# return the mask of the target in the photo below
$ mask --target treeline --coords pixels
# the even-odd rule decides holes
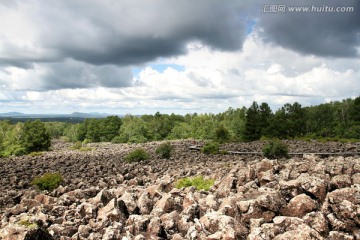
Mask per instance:
[[[191,114],[183,115],[157,113],[153,115],[144,115],[140,117],[129,115],[124,117],[112,116],[100,119],[87,119],[81,123],[73,123],[30,121],[23,123],[12,124],[8,121],[0,121],[0,156],[18,155],[34,151],[46,150],[49,146],[50,138],[63,138],[68,141],[75,142],[103,142],[124,143],[137,143],[160,140],[185,139],[212,139],[220,142],[229,141],[252,141],[264,138],[277,138],[281,139],[300,138],[337,138],[360,139],[360,96],[355,99],[349,99],[308,107],[303,107],[298,103],[286,104],[279,109],[273,112],[267,103],[261,103],[253,102],[249,108],[230,108],[225,112],[217,114]]]
[[[32,121],[28,121],[24,123],[20,122],[16,124],[11,124],[9,120],[0,121],[0,157],[7,157],[13,155],[23,155],[32,152],[45,151],[49,149],[51,145],[50,135],[47,130],[44,123],[39,120]]]
[[[149,141],[170,139],[211,139],[219,141],[252,141],[264,138],[276,138],[285,139],[301,137],[316,138],[347,138],[360,139],[360,96],[355,99],[349,99],[308,107],[303,107],[298,103],[286,104],[279,109],[273,112],[267,103],[261,103],[253,102],[249,108],[230,108],[225,112],[217,114],[191,114],[183,115],[157,113],[153,115],[144,115],[140,117],[128,115],[122,118],[112,116],[102,119],[88,119],[79,124],[57,123],[45,123],[52,137],[65,137],[70,141],[94,142],[109,141],[117,143],[139,143]]]

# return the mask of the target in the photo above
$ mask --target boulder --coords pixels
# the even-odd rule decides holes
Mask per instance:
[[[359,226],[360,222],[360,187],[356,185],[358,187],[345,188],[339,189],[327,194],[325,201],[322,207],[322,211],[328,219],[333,230],[338,231],[353,232]]]
[[[317,208],[317,205],[315,201],[305,194],[300,194],[291,199],[287,206],[281,210],[281,212],[284,216],[297,217],[301,218],[307,214],[307,213],[311,212]]]
[[[351,186],[351,179],[349,175],[335,175],[331,180],[330,185],[332,190],[337,189],[339,189],[349,187]]]
[[[222,198],[228,196],[233,189],[236,189],[237,178],[236,178],[232,175],[228,175],[222,180],[218,186],[217,190],[216,191],[216,195],[218,198]]]

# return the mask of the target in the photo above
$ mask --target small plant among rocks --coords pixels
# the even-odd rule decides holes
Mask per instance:
[[[71,147],[71,149],[76,150],[80,150],[78,149],[82,148],[82,142],[78,141],[74,143]]]
[[[37,177],[30,183],[35,186],[40,190],[42,191],[45,190],[51,191],[55,189],[59,186],[64,182],[63,177],[58,173],[45,173],[44,175]]]
[[[125,161],[129,163],[136,162],[138,162],[146,160],[149,158],[149,154],[143,149],[142,148],[138,148],[132,151],[125,157]]]
[[[156,152],[160,157],[168,159],[171,157],[172,152],[174,148],[170,143],[166,142],[167,143],[162,143],[158,148],[157,146]]]
[[[209,142],[207,143],[201,148],[201,152],[205,154],[218,154],[219,152],[219,147],[220,149],[219,143],[213,142]]]
[[[31,220],[27,219],[21,219],[18,223],[18,224],[26,227],[31,229],[35,229],[38,228],[38,225],[35,223],[29,221]]]
[[[72,150],[87,151],[91,151],[94,149],[90,147],[83,146],[83,143],[79,141],[78,141],[74,143],[71,147]]]
[[[31,157],[42,156],[43,154],[43,152],[32,152],[27,155]]]
[[[212,179],[209,179],[205,180],[203,176],[195,176],[197,177],[189,178],[184,178],[180,179],[175,183],[175,187],[179,189],[183,188],[184,187],[191,187],[193,186],[199,191],[203,189],[207,192],[214,183],[216,181]]]
[[[264,146],[263,151],[263,155],[268,158],[271,159],[287,158],[288,156],[288,146],[279,140],[271,140]]]

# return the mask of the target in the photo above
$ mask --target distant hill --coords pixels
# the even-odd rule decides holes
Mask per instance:
[[[18,112],[9,112],[7,113],[0,113],[0,120],[3,119],[8,119],[12,122],[24,122],[28,120],[36,119],[40,119],[41,121],[48,122],[52,121],[67,122],[81,122],[88,118],[104,118],[111,115],[112,114],[100,113],[90,113],[74,112],[70,114],[26,114]]]
[[[72,117],[91,118],[103,118],[109,116],[110,116],[110,114],[102,113],[90,113],[74,112],[70,114],[26,114],[18,112],[9,112],[7,113],[0,113],[0,117],[15,117],[13,118],[19,117],[24,118],[22,117],[33,118],[44,118],[63,117]]]
[[[0,116],[3,117],[11,117],[22,116],[25,114],[18,112],[10,112],[6,113],[0,113]]]

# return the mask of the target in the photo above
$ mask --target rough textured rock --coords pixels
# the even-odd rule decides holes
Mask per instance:
[[[291,199],[287,206],[282,210],[282,214],[285,216],[297,217],[302,218],[306,214],[316,209],[317,205],[315,201],[305,194],[300,194]]]
[[[328,194],[324,203],[322,207],[323,212],[327,217],[331,226],[333,230],[348,232],[352,232],[357,229],[357,227],[360,223],[360,186],[356,185],[354,187],[348,188],[339,189],[329,193]]]
[[[262,239],[360,239],[360,156],[346,157],[339,156],[322,158],[312,154],[284,160],[273,160],[265,159],[260,156],[245,156],[233,154],[223,155],[206,155],[199,152],[188,150],[188,146],[193,143],[186,141],[173,141],[175,155],[169,160],[159,159],[155,154],[155,149],[161,142],[155,142],[137,145],[101,143],[88,145],[97,149],[91,152],[84,152],[69,150],[69,144],[60,142],[54,145],[54,151],[33,157],[26,156],[1,159],[0,200],[0,239],[31,239],[42,238],[67,240],[130,239]],[[343,151],[347,148],[356,153],[360,148],[360,143],[326,143],[295,141],[286,141],[291,152],[314,152]],[[31,178],[50,171],[59,172],[65,177],[64,184],[51,192],[38,192],[29,185]],[[174,182],[180,178],[199,175],[215,179],[215,184],[207,191],[198,191],[193,187],[178,189],[174,188]],[[149,152],[151,157],[148,161],[130,164],[123,161],[124,156],[136,147],[143,147]],[[259,141],[251,143],[231,143],[222,145],[222,149],[240,151],[260,151],[264,143]]]

